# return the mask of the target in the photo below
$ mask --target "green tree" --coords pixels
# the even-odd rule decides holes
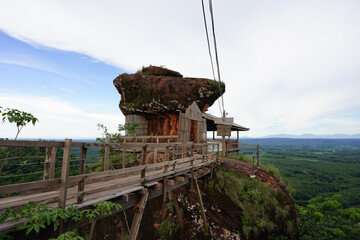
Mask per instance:
[[[39,121],[39,120],[30,113],[25,112],[17,109],[13,109],[7,108],[5,109],[0,106],[0,111],[2,118],[2,120],[3,124],[6,120],[10,123],[15,123],[17,128],[17,133],[15,137],[15,141],[23,128],[24,127],[29,123],[32,123],[35,127],[35,123]]]
[[[300,223],[300,227],[301,239],[320,239],[318,240],[327,239],[360,239],[360,208],[342,208],[341,201],[342,195],[336,194],[330,198],[326,198],[319,196],[310,200],[308,205],[304,207],[300,206],[297,206],[297,210]]]
[[[139,125],[140,124],[135,122],[133,123],[118,124],[118,132],[114,133],[109,133],[108,128],[103,124],[99,123],[97,124],[98,130],[102,131],[102,137],[100,138],[96,138],[96,140],[101,142],[105,142],[107,137],[109,137],[111,142],[117,142],[120,140],[121,136],[121,131],[128,131],[128,134],[132,136],[134,136],[136,129]]]
[[[0,113],[2,117],[2,122],[8,121],[10,123],[15,123],[17,128],[17,133],[15,137],[16,141],[21,131],[27,124],[32,123],[35,127],[36,121],[40,121],[30,113],[25,112],[17,109],[12,109],[8,108],[4,109],[4,108],[0,106]],[[7,160],[10,154],[11,150],[11,148],[9,148],[7,154],[7,155],[1,164],[0,171],[1,173],[6,163],[7,165]]]

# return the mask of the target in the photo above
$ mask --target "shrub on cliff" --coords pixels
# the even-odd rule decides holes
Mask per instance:
[[[211,184],[215,189],[229,197],[242,211],[242,216],[240,216],[242,225],[238,230],[242,237],[242,239],[281,239],[293,239],[296,224],[289,211],[289,206],[282,206],[278,199],[277,191],[271,186],[263,186],[260,181],[256,179],[252,180],[245,176],[219,168],[216,172],[216,180]]]

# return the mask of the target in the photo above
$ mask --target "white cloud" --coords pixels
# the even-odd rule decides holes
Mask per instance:
[[[102,123],[108,127],[110,132],[117,132],[117,125],[124,122],[124,118],[119,111],[119,115],[89,113],[75,107],[74,103],[62,101],[56,98],[48,97],[42,97],[27,95],[8,95],[4,93],[0,93],[0,102],[2,107],[11,108],[15,108],[32,114],[40,120],[36,125],[37,126],[27,125],[22,131],[19,138],[94,138],[102,135],[97,129],[97,123]],[[0,125],[0,137],[14,138],[16,131],[16,125],[7,123]]]
[[[55,84],[52,85],[61,91],[72,94],[75,94],[75,91],[71,89],[62,87]]]
[[[230,115],[235,116],[237,122],[251,128],[250,136],[284,132],[290,133],[317,132],[320,128],[329,133],[355,133],[360,131],[359,118],[345,119],[348,114],[360,114],[358,97],[360,93],[360,16],[357,10],[360,6],[360,2],[356,0],[350,1],[307,0],[309,1],[225,1],[214,2],[219,54],[222,77],[226,83],[225,106]],[[0,29],[17,38],[32,44],[83,53],[93,58],[118,66],[131,72],[146,64],[165,65],[188,76],[211,77],[210,66],[207,51],[200,1],[153,1],[149,0],[137,1],[106,1],[106,3],[89,1],[21,1],[13,0],[2,4],[0,11]],[[216,103],[211,112],[218,113]]]

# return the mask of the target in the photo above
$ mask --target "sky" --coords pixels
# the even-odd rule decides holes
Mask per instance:
[[[201,6],[201,1],[187,0],[89,1],[46,0],[20,1],[1,1],[0,14],[0,107],[15,108],[34,114],[39,120],[35,127],[31,125],[25,126],[19,138],[94,138],[101,135],[96,125],[102,123],[115,133],[118,123],[124,123],[124,117],[118,107],[120,97],[112,82],[120,73],[132,73],[146,65],[164,65],[168,68],[178,71],[187,77],[213,78],[208,53]],[[227,86],[224,96],[225,110],[237,123],[250,128],[249,132],[243,133],[239,136],[259,137],[276,134],[360,134],[360,0],[313,0],[293,1],[285,0],[227,1],[213,0],[221,78]],[[4,123],[0,127],[0,137],[14,138],[16,131],[15,125]],[[211,114],[220,115],[217,102],[208,110]]]

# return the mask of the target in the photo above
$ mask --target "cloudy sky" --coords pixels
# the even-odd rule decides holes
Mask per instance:
[[[19,137],[26,138],[92,138],[100,135],[95,124],[102,123],[110,127],[110,131],[115,131],[117,124],[124,122],[124,118],[118,107],[120,97],[112,83],[115,77],[124,72],[131,73],[145,65],[164,65],[189,77],[212,77],[203,23],[200,0],[160,0],[52,1],[45,0],[21,1],[13,0],[0,2],[0,106],[20,109],[34,114],[40,121],[35,127],[27,126]],[[224,98],[226,111],[240,124],[252,128],[245,135],[255,137],[281,133],[294,134],[310,133],[317,134],[351,134],[360,133],[360,0],[312,0],[292,1],[286,0],[226,1],[214,0],[215,23],[222,78],[227,88]],[[6,123],[0,126],[0,137],[14,138],[17,127]],[[215,103],[209,113],[220,115]]]

